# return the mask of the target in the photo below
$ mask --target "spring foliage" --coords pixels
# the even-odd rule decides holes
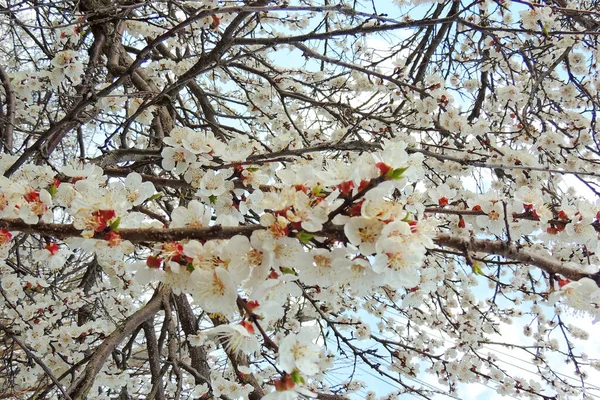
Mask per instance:
[[[0,2],[0,148],[0,398],[123,399],[330,399],[458,396],[464,398],[476,387],[491,398],[505,396],[539,399],[585,398],[600,394],[592,381],[600,369],[600,353],[587,337],[600,315],[600,200],[600,152],[595,121],[600,102],[598,5],[593,1],[543,0],[539,2],[499,0],[293,1],[124,1],[88,0],[53,2]]]

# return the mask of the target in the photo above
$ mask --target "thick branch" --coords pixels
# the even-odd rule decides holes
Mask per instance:
[[[156,387],[156,391],[155,400],[165,400],[165,395],[164,391],[160,365],[161,357],[154,327],[153,318],[151,318],[143,324],[143,329],[145,334],[147,350],[148,350],[148,357],[151,373],[151,380],[153,387]]]
[[[54,137],[63,136],[74,127],[82,125],[81,120],[81,115],[87,107],[94,103],[99,99],[108,95],[114,90],[125,83],[129,78],[147,59],[152,50],[161,43],[182,31],[195,22],[207,16],[223,12],[222,8],[213,10],[203,10],[175,26],[166,32],[157,37],[140,50],[135,59],[119,77],[103,89],[92,95],[87,95],[83,97],[58,121],[53,124],[43,133],[39,137],[34,144],[25,149],[19,158],[6,171],[3,175],[8,177],[18,170],[24,163],[50,139]]]
[[[498,255],[509,259],[536,266],[548,273],[552,275],[559,274],[571,280],[579,280],[583,278],[592,278],[600,287],[600,273],[591,274],[583,271],[575,267],[547,256],[541,255],[513,244],[508,244],[502,241],[496,240],[477,239],[462,237],[446,234],[440,234],[435,238],[434,242],[440,246],[453,248],[459,250],[464,250]]]
[[[203,383],[210,384],[210,367],[208,363],[207,355],[203,346],[191,346],[188,342],[188,347],[191,360],[191,369],[193,369],[196,384],[201,384]],[[198,326],[198,320],[191,307],[185,294],[175,295],[174,297],[177,313],[182,329],[186,336],[196,334]],[[189,369],[184,367],[185,370]]]
[[[232,46],[238,28],[246,18],[252,14],[252,12],[240,11],[227,27],[223,33],[219,41],[211,51],[202,55],[194,65],[187,71],[180,76],[176,82],[166,87],[159,93],[150,100],[141,105],[124,123],[123,126],[127,126],[132,122],[146,109],[151,106],[160,104],[164,98],[171,99],[179,89],[185,86],[199,75],[215,67],[219,62],[223,56]],[[269,2],[265,0],[257,0],[255,5],[260,6]]]
[[[154,297],[143,307],[129,317],[110,335],[95,350],[82,375],[78,377],[68,391],[72,399],[77,400],[81,400],[86,399],[96,377],[107,358],[123,340],[123,339],[129,335],[138,327],[157,313],[162,308],[164,292],[162,291],[155,293]]]
[[[218,225],[204,228],[190,228],[150,229],[141,228],[125,229],[119,229],[118,232],[124,240],[128,240],[134,243],[161,242],[176,241],[186,239],[208,240],[221,239],[227,239],[237,235],[241,235],[250,236],[253,231],[266,228],[258,225],[235,227],[224,227]],[[37,224],[27,224],[21,220],[11,219],[0,219],[0,227],[8,229],[10,231],[18,231],[30,234],[36,234],[55,237],[60,239],[64,239],[70,237],[82,237],[82,230],[76,228],[71,224],[53,224],[41,222]],[[105,233],[101,232],[94,235],[94,239],[103,239]]]
[[[4,68],[0,65],[0,82],[1,82],[5,92],[6,106],[6,121],[4,121],[4,128],[1,136],[2,140],[0,148],[4,147],[5,151],[10,153],[13,145],[13,132],[15,120],[16,100],[16,96],[11,84],[10,79]]]

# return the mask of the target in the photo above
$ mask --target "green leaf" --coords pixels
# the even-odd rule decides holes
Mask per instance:
[[[403,174],[409,167],[405,167],[403,168],[399,168],[393,169],[387,172],[385,176],[386,180],[398,180],[402,178]]]
[[[149,201],[151,201],[159,198],[164,194],[161,192],[159,192],[151,196],[148,200]]]
[[[475,273],[477,275],[484,275],[484,274],[480,266],[480,263],[476,262],[474,262],[471,266],[473,273]]]
[[[295,271],[291,268],[285,267],[280,267],[281,272],[284,274],[295,275]]]
[[[291,378],[295,385],[296,384],[304,384],[305,382],[305,380],[298,370],[295,369],[290,375]]]
[[[192,263],[190,262],[188,263],[187,263],[186,267],[188,272],[192,273],[195,269]]]
[[[110,227],[114,232],[118,232],[118,230],[120,222],[120,217],[119,217],[113,221],[110,225]]]
[[[315,185],[317,186],[313,187],[311,191],[314,196],[317,197],[326,197],[326,195],[323,191],[323,187],[320,185]]]
[[[217,197],[215,195],[211,195],[209,198],[209,202],[212,204],[216,204]]]
[[[299,232],[296,236],[302,243],[306,244],[315,236],[314,234],[303,231]]]

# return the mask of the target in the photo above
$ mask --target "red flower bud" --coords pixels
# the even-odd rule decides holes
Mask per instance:
[[[12,235],[7,229],[3,228],[1,229],[0,230],[0,244],[4,244],[9,243],[12,237]]]
[[[565,286],[566,285],[571,282],[569,279],[559,279],[558,282],[559,287],[561,288]]]
[[[247,302],[246,306],[249,311],[253,311],[257,308],[259,307],[259,302],[255,300],[253,300],[248,302]]]
[[[220,18],[215,15],[212,15],[211,17],[212,19],[212,24],[211,22],[210,27],[211,29],[215,29],[219,26],[220,22]]]
[[[276,391],[286,391],[292,389],[295,385],[290,375],[286,375],[281,378],[281,379],[274,382],[274,385],[276,389]]]
[[[52,243],[50,244],[45,246],[45,250],[46,249],[52,254],[50,255],[55,255],[58,253],[59,249],[58,245],[56,243]]]
[[[146,261],[146,265],[150,268],[156,268],[156,269],[160,268],[162,261],[162,259],[156,256],[149,256]]]
[[[121,235],[113,231],[110,231],[104,235],[104,240],[108,241],[109,243],[109,247],[113,247],[118,245],[121,243],[122,239]]]
[[[370,181],[366,180],[362,180],[359,185],[358,190],[359,192],[363,190],[369,185]]]
[[[244,327],[250,334],[254,334],[254,327],[252,323],[253,322],[247,321],[244,321],[240,322],[240,325]]]
[[[382,162],[378,162],[377,164],[376,162],[376,167],[378,168],[380,172],[380,176],[386,175],[391,169],[392,171],[392,167]]]
[[[349,194],[355,186],[353,181],[345,181],[338,185],[337,186],[338,190],[343,194]]]
[[[25,200],[30,203],[33,202],[38,202],[40,198],[39,193],[40,192],[35,191],[31,191],[24,195]]]

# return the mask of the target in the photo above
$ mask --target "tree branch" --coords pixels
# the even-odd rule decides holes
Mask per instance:
[[[15,122],[16,104],[16,97],[10,81],[10,79],[4,68],[0,65],[0,82],[1,82],[5,92],[6,104],[7,111],[6,112],[6,121],[4,121],[4,129],[1,136],[2,142],[0,145],[0,149],[4,148],[5,152],[9,153],[12,151],[13,143],[13,131]]]
[[[7,327],[0,322],[0,330],[4,331],[13,341],[23,349],[27,356],[34,360],[42,369],[44,372],[63,395],[66,400],[70,400],[72,399],[52,372],[45,363],[28,348],[26,344],[19,339],[15,333]]]
[[[559,274],[571,280],[579,280],[583,278],[589,278],[593,280],[600,286],[600,273],[593,274],[582,271],[575,267],[547,256],[541,255],[513,244],[508,244],[502,241],[496,240],[478,239],[462,237],[446,234],[440,234],[433,240],[437,245],[462,250],[468,249],[472,251],[498,255],[527,264],[536,266],[548,273],[552,275]]]
[[[119,229],[119,233],[122,239],[131,241],[133,243],[161,242],[176,241],[186,239],[208,240],[221,239],[227,239],[237,235],[250,236],[255,230],[266,229],[259,225],[232,227],[224,227],[217,225],[203,228],[192,228],[188,227],[182,228],[156,229],[135,228],[129,229]],[[55,237],[62,239],[70,237],[81,237],[83,231],[74,227],[72,224],[56,224],[39,222],[38,224],[27,224],[21,220],[9,219],[0,219],[0,227],[8,229],[10,231],[18,231],[29,234],[36,234]],[[96,232],[93,238],[98,239],[103,239],[105,232]]]
[[[164,287],[155,292],[154,296],[146,305],[130,316],[111,334],[95,350],[83,373],[75,380],[67,392],[73,400],[82,400],[86,399],[97,375],[107,358],[126,336],[130,335],[134,330],[158,312],[162,308],[164,296],[168,293]]]

